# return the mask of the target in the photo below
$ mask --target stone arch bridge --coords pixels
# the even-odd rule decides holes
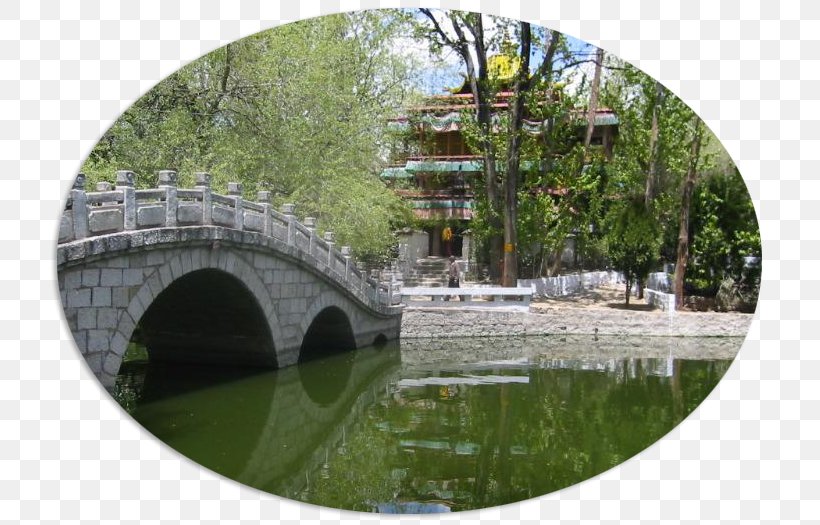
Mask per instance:
[[[314,218],[296,219],[292,205],[283,205],[281,212],[272,209],[269,192],[259,192],[256,203],[242,199],[240,184],[230,183],[227,196],[211,192],[209,174],[197,173],[195,189],[178,189],[176,171],[160,171],[158,188],[135,190],[133,171],[118,171],[116,184],[100,183],[94,192],[85,192],[85,175],[78,175],[61,219],[57,255],[58,284],[66,319],[80,352],[105,387],[112,388],[125,352],[132,339],[146,344],[151,359],[283,367],[327,353],[342,351],[394,339],[399,337],[402,309],[394,298],[392,286],[362,272],[351,258],[349,247],[336,248],[332,232],[317,235]]]

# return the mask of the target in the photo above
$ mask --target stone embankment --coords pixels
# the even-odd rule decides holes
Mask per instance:
[[[401,330],[401,339],[424,338],[493,337],[578,334],[627,336],[746,337],[753,318],[752,314],[713,312],[677,311],[671,313],[653,309],[637,299],[627,309],[622,303],[622,294],[618,298],[616,289],[604,287],[580,296],[548,300],[531,305],[529,312],[513,312],[500,309],[416,308],[410,307],[404,311]]]

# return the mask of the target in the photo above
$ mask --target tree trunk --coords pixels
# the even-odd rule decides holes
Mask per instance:
[[[655,96],[652,117],[649,148],[649,164],[645,189],[645,206],[648,211],[652,209],[656,191],[660,161],[659,146],[660,148],[660,126],[659,122],[661,109],[665,98],[665,90],[660,82],[655,82]]]
[[[689,255],[689,221],[692,196],[697,177],[697,167],[700,154],[702,135],[702,123],[696,115],[693,119],[693,137],[686,177],[682,189],[681,206],[679,218],[679,231],[675,271],[674,288],[676,309],[682,309],[684,302],[683,286]]]
[[[502,285],[508,287],[517,286],[518,269],[517,244],[517,221],[518,193],[520,164],[520,152],[522,140],[522,130],[524,110],[524,92],[528,90],[529,76],[529,60],[531,44],[531,28],[529,23],[521,22],[521,64],[516,75],[510,118],[507,158],[507,172],[504,181],[504,259],[502,281]]]
[[[601,74],[602,70],[602,65],[604,58],[604,49],[598,48],[596,54],[595,69],[591,89],[587,119],[587,126],[584,144],[584,153],[585,159],[588,154],[591,141],[595,126],[595,118],[597,110],[600,87]]]
[[[625,303],[628,307],[629,304],[631,292],[631,288],[632,282],[631,278],[627,277],[625,279],[625,285],[626,289],[625,294]]]
[[[552,260],[549,272],[551,276],[556,276],[560,274],[562,268],[562,264],[563,244],[555,249],[552,253]]]
[[[489,88],[487,61],[487,53],[485,45],[482,17],[478,15],[470,22],[465,18],[460,20],[456,14],[451,14],[450,19],[457,37],[456,46],[466,66],[468,80],[476,107],[476,116],[480,131],[480,146],[484,165],[485,187],[488,203],[488,215],[486,219],[491,231],[488,241],[489,255],[489,273],[492,281],[497,282],[502,278],[502,262],[503,234],[502,207],[497,169],[496,170],[497,155],[491,136],[492,131],[491,94]],[[469,49],[468,41],[461,26],[462,22],[474,36],[472,47],[475,52],[475,59]]]
[[[554,149],[553,132],[555,124],[555,118],[551,116],[545,119],[541,126],[541,132],[543,147],[541,154],[541,166],[539,167],[541,174],[541,181],[542,189],[546,190],[548,187],[547,182],[547,175],[551,172],[554,161],[553,154]],[[541,75],[546,81],[547,90],[545,90],[544,97],[546,101],[551,101],[553,97],[553,88],[552,81],[554,57],[558,48],[560,37],[556,31],[550,30],[550,38],[545,52],[543,61],[539,69]]]

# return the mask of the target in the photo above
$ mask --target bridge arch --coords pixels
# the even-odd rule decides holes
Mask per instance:
[[[260,347],[252,359],[257,364],[278,365],[280,360],[277,354],[283,347],[281,331],[273,300],[261,278],[253,266],[230,250],[211,247],[199,247],[182,253],[172,258],[149,275],[129,303],[122,315],[111,341],[110,350],[104,360],[103,368],[108,374],[116,375],[122,362],[124,354],[138,324],[157,301],[167,301],[169,294],[179,293],[180,288],[190,291],[207,283],[210,287],[216,283],[213,301],[225,300],[224,292],[234,296],[231,301],[248,301],[247,307],[255,320],[267,328],[267,333],[256,332],[258,336],[266,336],[270,344],[260,352]],[[168,309],[169,305],[160,305],[160,309]]]
[[[304,329],[298,362],[302,362],[329,355],[355,349],[357,345],[350,319],[343,309],[335,305],[325,307],[315,315],[305,316],[305,322],[311,318],[310,324]]]
[[[58,285],[66,322],[87,365],[108,390],[114,387],[124,353],[143,315],[166,288],[186,274],[204,269],[223,270],[244,285],[257,303],[270,331],[276,364],[280,369],[297,363],[304,335],[317,315],[326,307],[337,306],[351,324],[356,348],[370,345],[377,339],[398,339],[403,307],[393,304],[389,286],[358,268],[347,246],[338,249],[332,232],[317,233],[315,218],[296,219],[293,204],[283,204],[281,212],[272,209],[269,192],[259,192],[256,202],[242,198],[240,184],[231,183],[225,196],[211,189],[209,174],[196,173],[196,188],[178,189],[176,171],[160,171],[157,188],[135,189],[136,174],[127,170],[116,173],[116,183],[94,192],[86,192],[84,174],[77,177],[61,217],[57,253]],[[308,314],[310,304],[316,307]]]

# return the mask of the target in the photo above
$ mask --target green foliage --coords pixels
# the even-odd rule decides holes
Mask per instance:
[[[618,117],[619,125],[612,159],[594,146],[583,152],[578,136],[586,121],[585,108],[590,90],[582,73],[576,62],[584,53],[561,36],[553,69],[532,76],[532,88],[524,93],[526,119],[543,123],[539,135],[521,132],[520,160],[523,171],[516,209],[520,272],[534,276],[546,273],[545,262],[559,254],[568,235],[576,236],[576,248],[589,265],[608,261],[639,279],[661,261],[675,261],[677,253],[682,185],[690,163],[695,115],[684,102],[638,69],[613,57],[606,57],[599,106],[612,109]],[[751,201],[738,175],[734,181],[736,169],[710,133],[706,133],[696,165],[699,178],[719,177],[721,190],[697,194],[691,212],[691,251],[694,261],[693,283],[714,291],[725,275],[739,276],[744,254],[759,254],[760,241]],[[491,129],[481,128],[470,111],[462,118],[464,138],[472,151],[483,151],[482,141],[490,139],[499,180],[504,179],[510,141],[509,113],[504,111],[495,112]],[[515,23],[485,16],[500,29],[485,42],[488,55],[498,54],[496,72],[484,87],[489,98],[511,84],[497,78],[510,75],[520,39]],[[471,224],[478,247],[501,235],[500,224],[490,219],[502,214],[499,202],[491,203],[485,189],[486,181],[477,180],[475,218]],[[636,225],[623,218],[639,212],[625,201],[644,194],[653,163],[656,175],[650,197]],[[475,27],[481,15],[457,13],[439,20]],[[445,40],[428,26],[424,37],[433,42],[433,51],[449,47]],[[658,113],[657,156],[651,151],[653,116]],[[535,46],[543,50],[550,34],[543,30],[535,30]]]
[[[657,84],[655,80],[627,63],[619,62],[621,70],[609,77],[602,91],[602,103],[614,110],[619,119],[619,133],[614,168],[621,183],[632,187],[643,188],[650,165],[650,140],[652,115],[655,104]],[[659,176],[657,196],[678,187],[682,176],[685,172],[690,141],[689,124],[692,119],[693,111],[680,99],[664,88],[659,117]]]
[[[761,252],[760,235],[752,202],[739,173],[733,166],[727,170],[717,171],[705,176],[696,188],[693,200],[693,218],[691,227],[692,243],[692,257],[687,274],[687,280],[694,291],[708,295],[715,295],[724,280],[740,281],[743,276],[744,256],[759,256]]]
[[[215,191],[223,191],[228,181],[242,182],[246,198],[254,199],[258,190],[270,190],[275,196],[275,204],[294,202],[300,215],[308,213],[318,216],[320,229],[336,231],[340,242],[349,243],[359,258],[384,254],[392,241],[388,231],[407,217],[397,196],[385,190],[376,173],[381,169],[386,120],[406,99],[415,64],[392,51],[407,22],[399,11],[368,11],[329,16],[293,23],[240,40],[200,58],[167,78],[129,108],[103,137],[82,168],[91,183],[112,178],[117,169],[129,169],[138,173],[138,185],[145,188],[155,183],[154,173],[162,168],[180,171],[180,185],[191,184],[193,171],[210,171]]]
[[[620,202],[612,208],[606,218],[606,231],[605,236],[608,256],[614,268],[622,272],[629,290],[631,284],[635,282],[642,283],[658,261],[661,244],[659,236],[659,227],[653,216],[647,212],[642,202],[633,198]],[[627,303],[629,295],[627,292]]]
[[[690,255],[685,278],[687,291],[713,296],[727,278],[734,283],[742,281],[744,255],[760,255],[760,238],[752,202],[735,165],[711,133],[706,132],[697,165],[698,176],[690,210]],[[649,170],[649,141],[656,85],[655,80],[625,63],[623,69],[611,75],[603,93],[605,104],[614,109],[618,115],[620,123],[614,159],[608,167],[609,185],[607,192],[611,199],[642,193]],[[671,93],[665,92],[659,113],[659,175],[651,209],[660,242],[659,252],[663,260],[672,261],[676,259],[681,199],[681,189],[691,155],[692,128],[694,121],[692,110]]]
[[[579,164],[583,158],[582,146],[578,144],[577,133],[580,123],[579,115],[580,99],[566,89],[565,84],[556,82],[551,78],[538,78],[532,90],[526,93],[525,113],[529,121],[543,122],[538,134],[521,131],[522,143],[520,157],[523,170],[521,189],[518,193],[517,221],[520,271],[523,275],[529,273],[534,277],[542,274],[549,255],[561,250],[568,235],[574,233],[586,239],[589,224],[597,222],[602,208],[602,190],[605,186],[606,172],[601,158],[597,156],[585,170]],[[501,234],[486,219],[490,210],[483,180],[478,180],[476,190],[476,217],[473,221],[472,228],[477,244],[486,243],[491,236]],[[506,159],[509,140],[509,114],[500,113],[495,116],[497,124],[488,134],[499,159]],[[480,150],[480,142],[485,135],[474,120],[465,116],[462,120],[465,139],[471,150]],[[497,170],[503,176],[506,169],[505,162],[498,161]],[[543,103],[545,93],[549,93],[553,100],[548,104]]]

